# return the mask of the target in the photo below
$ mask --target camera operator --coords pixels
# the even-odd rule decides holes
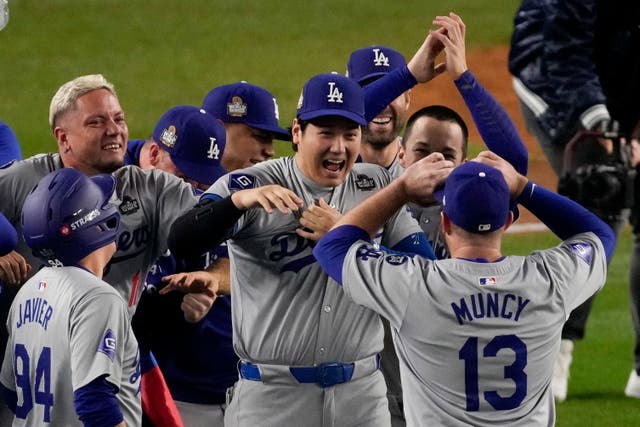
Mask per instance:
[[[614,142],[624,140],[616,135],[610,138],[603,132],[610,130],[613,120],[619,123],[619,133],[628,140],[640,134],[640,3],[623,0],[524,0],[515,17],[509,57],[509,68],[514,77],[514,86],[528,130],[535,137],[562,183],[564,191],[592,210],[610,225],[618,234],[625,224],[634,171]],[[563,329],[561,346],[555,362],[552,388],[556,401],[563,401],[566,396],[574,340],[583,339],[592,299],[572,312]],[[635,332],[634,366],[625,390],[627,396],[640,398],[640,320],[638,313],[640,302],[640,227],[635,229],[630,279],[632,320]],[[571,147],[566,146],[575,135],[578,140]],[[634,209],[633,217],[637,217],[640,210]],[[596,132],[584,135],[585,130]],[[608,200],[606,194],[614,195]]]

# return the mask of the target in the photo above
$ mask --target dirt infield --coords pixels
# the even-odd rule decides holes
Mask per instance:
[[[529,177],[534,181],[550,189],[556,190],[557,179],[554,173],[535,140],[527,131],[518,106],[518,102],[511,83],[511,76],[508,71],[507,64],[508,46],[502,46],[467,52],[467,64],[476,77],[482,84],[498,101],[508,112],[515,124],[520,135],[529,149]],[[455,109],[463,118],[469,127],[471,144],[481,144],[482,140],[479,135],[467,108],[451,80],[446,76],[440,76],[428,84],[418,86],[412,93],[411,112],[429,104],[441,104]],[[538,222],[528,211],[522,208],[522,215],[519,223]]]

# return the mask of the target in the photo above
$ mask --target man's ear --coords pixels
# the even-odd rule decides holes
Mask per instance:
[[[155,168],[156,168],[160,161],[161,151],[160,153],[161,149],[156,142],[152,142],[149,146],[149,163]]]
[[[397,155],[398,161],[401,166],[406,169],[408,166],[407,164],[406,166],[405,155],[406,153],[403,144],[400,144],[399,147]]]
[[[447,235],[451,233],[451,224],[452,224],[450,220],[447,216],[443,211],[440,212],[441,218],[441,229],[443,233],[443,234]]]
[[[69,152],[71,148],[70,145],[67,132],[61,126],[56,126],[53,131],[54,136],[57,142],[60,153],[65,153]]]
[[[294,118],[293,121],[291,130],[292,138],[292,144],[297,145],[300,143],[302,133],[302,129],[299,123],[297,118]]]
[[[503,227],[505,232],[513,223],[514,221],[514,215],[513,211],[509,211],[509,215]]]

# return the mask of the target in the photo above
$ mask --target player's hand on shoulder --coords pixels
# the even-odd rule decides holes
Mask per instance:
[[[218,295],[205,292],[200,293],[188,293],[184,295],[181,305],[181,309],[184,315],[184,319],[188,322],[193,324],[198,322],[207,315]]]
[[[423,205],[433,204],[435,201],[433,194],[436,189],[444,183],[446,179],[453,169],[454,165],[451,161],[445,159],[441,153],[435,152],[409,166],[398,179],[402,186],[403,191],[405,191],[408,200]]]
[[[273,212],[274,208],[287,215],[292,211],[298,211],[303,205],[303,201],[292,191],[279,185],[267,185],[259,187],[235,192],[232,196],[232,201],[237,208],[244,210],[260,206],[269,213]]]
[[[528,181],[526,177],[517,172],[509,162],[491,151],[483,151],[478,154],[478,156],[471,161],[477,161],[495,168],[501,171],[509,188],[512,200],[518,197],[522,192]]]
[[[162,281],[167,284],[158,292],[162,295],[166,294],[172,291],[178,290],[183,292],[194,293],[205,293],[212,296],[217,295],[218,289],[218,276],[214,273],[206,271],[194,271],[190,272],[187,272],[168,275],[162,278]]]
[[[0,282],[15,286],[20,285],[26,281],[27,275],[31,269],[31,265],[26,262],[25,258],[16,251],[12,251],[7,255],[0,257]]]
[[[467,69],[465,45],[466,26],[459,16],[452,12],[447,16],[438,16],[433,20],[433,24],[439,26],[441,31],[436,31],[432,32],[433,37],[443,44],[445,52],[445,59],[446,69],[452,76],[454,80],[458,79]]]
[[[302,213],[299,221],[301,225],[301,228],[296,229],[296,233],[302,237],[315,241],[317,241],[336,224],[335,223],[343,216],[338,210],[328,204],[325,200],[321,198],[318,203],[310,206]]]

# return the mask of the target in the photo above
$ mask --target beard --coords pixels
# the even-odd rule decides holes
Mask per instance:
[[[380,148],[384,148],[396,140],[405,124],[400,117],[393,115],[391,121],[388,125],[380,125],[373,122],[369,123],[363,130],[363,136],[362,141],[375,147]]]

